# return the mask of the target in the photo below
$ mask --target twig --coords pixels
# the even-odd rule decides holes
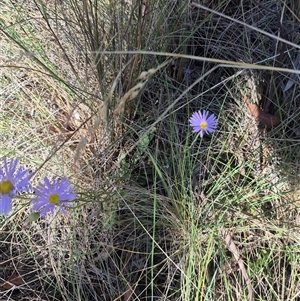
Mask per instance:
[[[251,281],[246,270],[244,263],[240,257],[239,252],[237,248],[232,239],[232,237],[228,230],[221,228],[220,232],[221,234],[221,236],[228,248],[230,250],[238,264],[240,269],[242,273],[242,275],[246,283],[248,289],[249,297],[249,301],[253,301],[254,299],[254,292],[253,288],[251,284]]]

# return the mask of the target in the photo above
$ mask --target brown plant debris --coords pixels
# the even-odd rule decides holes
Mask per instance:
[[[273,128],[280,124],[280,120],[278,116],[275,116],[269,113],[264,112],[258,105],[251,103],[251,102],[245,94],[244,96],[244,100],[252,117],[254,117],[258,122],[260,127],[266,128],[268,130]]]

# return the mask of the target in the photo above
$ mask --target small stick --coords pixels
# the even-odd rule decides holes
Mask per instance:
[[[240,269],[242,273],[242,275],[246,283],[248,289],[249,295],[249,301],[253,301],[254,299],[254,293],[253,288],[251,284],[251,281],[247,273],[244,263],[240,257],[238,250],[232,239],[232,237],[229,232],[230,231],[223,229],[225,228],[221,228],[220,232],[223,239],[229,250],[230,250],[238,264]]]

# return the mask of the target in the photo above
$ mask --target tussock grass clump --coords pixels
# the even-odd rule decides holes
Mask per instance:
[[[297,229],[299,221],[299,189],[297,180],[299,173],[299,93],[298,74],[299,49],[298,45],[299,9],[296,1],[205,1],[200,3],[184,1],[70,1],[5,2],[1,9],[1,61],[0,76],[2,101],[1,108],[2,155],[19,157],[36,172],[34,182],[45,176],[54,177],[66,175],[73,181],[79,196],[77,206],[66,215],[49,216],[34,222],[29,219],[29,200],[24,197],[14,203],[14,211],[10,217],[1,219],[1,244],[0,295],[6,298],[37,298],[48,300],[297,300],[299,292],[299,239]],[[198,110],[207,110],[218,118],[218,128],[212,134],[201,137],[191,132],[189,117]]]

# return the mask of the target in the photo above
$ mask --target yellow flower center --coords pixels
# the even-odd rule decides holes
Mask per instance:
[[[48,199],[49,203],[50,203],[54,205],[58,205],[60,204],[59,195],[57,194],[51,194]]]
[[[204,121],[200,123],[200,128],[204,130],[207,128],[207,122]]]
[[[14,188],[13,183],[12,185],[11,181],[7,180],[0,182],[0,193],[3,194],[10,194],[11,192]]]

